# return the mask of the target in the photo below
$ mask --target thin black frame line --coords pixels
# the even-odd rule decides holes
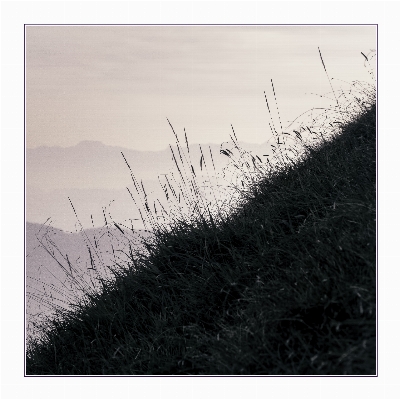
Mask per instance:
[[[379,56],[378,52],[379,48],[379,24],[30,24],[26,23],[24,26],[24,136],[24,236],[24,348],[24,377],[104,377],[184,377],[192,377],[194,376],[162,375],[79,375],[74,376],[68,375],[26,375],[26,354],[27,350],[26,343],[26,27],[29,26],[375,26],[376,28],[376,121],[376,129],[377,133],[376,140],[376,207],[379,201],[378,192],[378,130],[379,108],[378,104],[379,90]],[[378,212],[376,209],[376,375],[267,375],[201,375],[196,377],[281,377],[285,378],[300,377],[360,377],[369,378],[378,377],[379,363],[379,352],[378,348],[379,342],[378,337],[379,333],[378,318],[379,309],[378,290],[379,276],[378,255]]]
[[[375,226],[376,236],[376,319],[375,317],[376,323],[376,375],[378,378],[379,360],[379,352],[378,348],[379,344],[379,332],[378,320],[379,306],[379,296],[378,292],[379,286],[379,281],[378,277],[379,273],[378,256],[378,202],[378,166],[379,162],[378,157],[378,147],[379,125],[378,121],[379,117],[379,103],[378,99],[379,87],[379,54],[378,25],[376,25],[376,78],[376,127],[375,125],[376,133],[376,211],[376,222]]]
[[[231,27],[240,26],[276,26],[336,26],[378,26],[378,24],[371,24],[367,23],[363,24],[71,24],[34,24],[27,23],[23,26],[186,26],[190,27],[197,26],[233,26]]]
[[[24,44],[23,48],[24,52],[24,132],[23,136],[24,144],[24,355],[24,376],[26,376],[26,354],[27,350],[26,339],[26,272],[27,274],[26,265],[26,30],[24,24]]]

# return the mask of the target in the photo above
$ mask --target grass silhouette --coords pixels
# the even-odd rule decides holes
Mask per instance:
[[[335,106],[312,114],[311,123],[298,122],[290,133],[284,132],[280,123],[270,125],[275,138],[271,160],[241,150],[232,127],[232,147],[220,149],[231,161],[229,168],[236,173],[229,202],[215,200],[211,205],[200,192],[185,133],[186,150],[175,133],[177,147],[171,149],[178,173],[162,182],[167,200],[176,205],[169,213],[162,204],[149,204],[144,186],[132,177],[136,192],[131,192],[143,220],[154,233],[143,243],[145,251],[127,246],[127,261],[112,268],[113,278],[100,279],[101,289],[89,292],[72,309],[61,312],[43,326],[43,336],[28,347],[26,359],[27,375],[304,375],[374,375],[376,371],[376,122],[375,87],[364,83],[353,81],[350,90],[335,92]],[[204,151],[197,168],[211,168],[213,158]],[[161,215],[169,216],[168,223],[159,222]]]

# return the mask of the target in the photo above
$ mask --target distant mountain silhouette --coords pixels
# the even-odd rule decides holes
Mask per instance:
[[[26,150],[26,172],[28,185],[48,190],[73,188],[80,189],[91,189],[98,188],[111,190],[125,188],[131,181],[130,172],[121,154],[123,153],[133,172],[138,180],[157,180],[157,176],[175,168],[171,152],[169,148],[162,151],[139,151],[120,147],[108,146],[96,141],[84,141],[72,147],[39,147]],[[204,154],[207,160],[211,148],[216,169],[220,170],[227,164],[228,158],[220,153],[221,145],[211,144],[202,146]],[[189,146],[191,160],[195,170],[200,173],[200,162],[201,154],[198,143]],[[265,150],[267,145],[239,144],[250,151],[260,153]],[[186,147],[182,150],[187,155]],[[178,153],[175,149],[175,156],[178,157]]]

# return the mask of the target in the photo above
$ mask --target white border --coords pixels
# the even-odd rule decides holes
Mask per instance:
[[[398,169],[397,160],[400,136],[396,122],[398,101],[395,84],[398,79],[399,61],[397,48],[398,30],[398,2],[282,2],[106,2],[30,2],[1,2],[1,64],[2,103],[1,140],[1,259],[1,319],[2,390],[6,397],[52,398],[57,395],[108,398],[116,394],[132,393],[135,397],[158,398],[242,397],[261,398],[305,397],[309,398],[352,397],[394,397],[392,392],[400,391],[397,373],[400,346],[397,341],[399,318],[397,291],[400,274],[396,265],[400,265],[396,236],[400,220],[400,213],[396,208],[399,190],[394,174]],[[213,24],[379,24],[379,263],[379,378],[213,378],[61,378],[24,378],[23,359],[23,322],[20,316],[23,311],[23,230],[24,226],[23,203],[23,67],[24,63],[23,42],[25,24],[122,24]]]

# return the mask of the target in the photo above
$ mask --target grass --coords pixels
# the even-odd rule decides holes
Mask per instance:
[[[115,265],[113,278],[101,281],[102,289],[88,294],[76,306],[74,311],[66,310],[43,326],[44,335],[27,349],[26,375],[348,375],[374,375],[376,370],[376,113],[374,96],[369,92],[368,102],[354,97],[342,97],[342,108],[326,110],[315,117],[313,127],[302,125],[290,135],[271,125],[277,141],[274,164],[240,150],[233,131],[233,148],[226,152],[242,179],[234,188],[239,195],[227,208],[198,207],[202,200],[193,181],[195,173],[188,151],[175,154],[180,181],[177,188],[169,187],[169,196],[187,200],[188,214],[176,212],[168,224],[157,224],[157,209],[153,211],[147,202],[144,188],[136,182],[135,186],[142,199],[142,218],[153,227],[153,238],[145,242],[146,251],[127,250],[128,261]],[[326,133],[321,140],[311,140],[322,132]],[[346,113],[350,104],[355,108]],[[335,101],[341,98],[336,92]]]

